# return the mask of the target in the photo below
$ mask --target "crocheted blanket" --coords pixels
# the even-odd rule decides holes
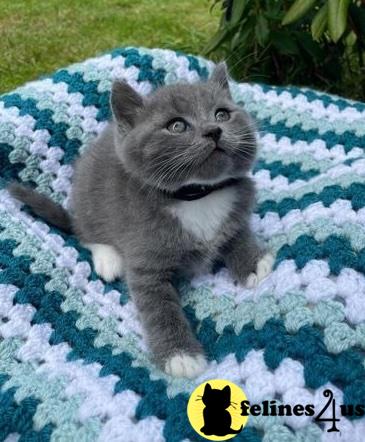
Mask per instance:
[[[66,206],[71,183],[73,160],[103,128],[110,115],[108,101],[112,78],[125,79],[143,94],[162,84],[206,79],[214,64],[204,59],[166,50],[125,48],[58,70],[54,75],[28,84],[0,97],[0,165],[1,169],[0,212],[0,440],[43,441],[202,441],[189,423],[186,412],[187,401],[194,388],[207,379],[225,378],[242,387],[251,403],[273,400],[283,404],[313,404],[318,412],[328,403],[322,392],[330,388],[336,400],[337,426],[342,433],[326,432],[333,422],[316,422],[312,416],[252,416],[236,441],[364,441],[365,418],[340,416],[340,404],[365,404],[365,230],[365,105],[307,89],[271,87],[259,84],[231,83],[233,97],[257,120],[260,130],[260,155],[253,172],[258,190],[258,204],[253,220],[254,228],[276,255],[274,272],[254,290],[235,286],[225,269],[179,285],[183,305],[210,360],[208,371],[196,380],[173,379],[156,369],[150,362],[135,309],[123,281],[108,285],[94,274],[89,252],[74,238],[36,218],[6,193],[5,184],[13,179],[29,183]]]

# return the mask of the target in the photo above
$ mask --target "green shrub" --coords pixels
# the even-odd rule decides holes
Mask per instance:
[[[287,84],[308,85],[339,93],[343,93],[358,98],[365,98],[365,77],[364,62],[365,40],[365,1],[337,0],[297,0],[293,1],[269,0],[215,0],[213,6],[220,4],[222,12],[219,28],[206,49],[207,55],[213,52],[224,56],[234,76],[239,79],[277,84]]]

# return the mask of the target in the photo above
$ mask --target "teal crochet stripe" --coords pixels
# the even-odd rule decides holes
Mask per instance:
[[[22,435],[18,440],[23,442],[32,441],[46,442],[50,440],[53,428],[53,425],[47,425],[39,431],[33,430],[33,417],[36,411],[39,402],[31,397],[18,403],[14,400],[15,389],[13,388],[2,390],[7,381],[8,377],[0,373],[0,402],[1,406],[0,423],[0,440],[5,440],[7,436],[14,433]]]
[[[311,192],[306,194],[298,200],[291,198],[285,198],[278,202],[272,200],[268,200],[261,203],[258,209],[258,212],[262,218],[266,213],[271,212],[278,213],[281,218],[291,211],[296,209],[303,210],[308,207],[308,206],[317,202],[322,202],[325,207],[329,206],[339,199],[349,200],[353,209],[358,210],[365,206],[365,185],[361,183],[353,183],[347,188],[343,188],[339,185],[327,186],[318,194]]]
[[[355,147],[364,147],[364,137],[360,137],[349,131],[339,135],[332,131],[328,131],[322,135],[316,130],[311,130],[305,131],[298,125],[291,127],[282,122],[273,123],[268,119],[262,119],[258,118],[259,124],[259,129],[263,132],[272,132],[272,131],[281,137],[288,137],[293,138],[311,143],[318,139],[322,139],[326,144],[327,148],[330,149],[338,145],[342,145],[347,153],[348,152]]]
[[[224,268],[196,280],[178,282],[185,311],[209,357],[210,365],[205,378],[226,378],[244,386],[252,400],[276,399],[282,402],[299,394],[311,403],[326,385],[332,384],[345,404],[365,403],[365,240],[361,230],[365,221],[365,179],[364,131],[361,125],[365,115],[365,104],[305,89],[243,84],[241,88],[232,82],[232,92],[236,101],[258,118],[263,148],[254,170],[259,190],[255,228],[277,253],[275,271],[254,291],[234,285]],[[123,281],[105,285],[94,272],[89,252],[81,246],[76,238],[49,226],[25,209],[17,206],[6,191],[0,189],[0,338],[3,357],[0,364],[0,440],[19,434],[20,441],[47,440],[79,440],[96,441],[125,440],[127,434],[132,442],[202,440],[189,424],[185,410],[190,393],[200,381],[174,380],[165,375],[151,363],[127,288]],[[0,186],[14,179],[27,182],[61,203],[70,195],[73,160],[102,129],[110,115],[109,96],[112,78],[123,78],[143,93],[180,80],[192,82],[207,78],[214,65],[208,60],[167,50],[140,48],[121,48],[60,70],[41,81],[28,84],[0,98]],[[248,427],[235,439],[243,441],[317,441],[326,436],[325,429],[313,421],[302,422],[293,418],[251,418]],[[339,423],[343,439],[362,442],[362,418]]]
[[[303,235],[297,238],[293,245],[285,245],[277,252],[277,264],[285,260],[294,259],[299,269],[303,268],[306,264],[312,260],[324,259],[328,260],[329,268],[334,275],[338,275],[343,268],[352,268],[362,273],[365,273],[365,248],[358,251],[354,251],[349,240],[345,236],[332,235],[328,236],[323,242],[319,242],[309,235]]]
[[[284,164],[280,161],[276,161],[271,163],[270,164],[263,160],[257,162],[254,168],[254,173],[262,169],[269,170],[271,178],[275,178],[279,176],[286,176],[290,184],[291,183],[297,180],[303,180],[307,181],[315,176],[319,175],[320,171],[315,169],[305,170],[301,170],[300,164],[296,163],[292,163],[289,165]]]

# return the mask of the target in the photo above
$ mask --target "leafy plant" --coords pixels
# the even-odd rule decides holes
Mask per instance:
[[[290,84],[309,85],[340,93],[346,93],[356,97],[365,98],[365,75],[364,62],[365,40],[365,0],[297,0],[293,1],[269,0],[215,0],[212,7],[221,4],[222,12],[219,28],[206,49],[207,54],[214,52],[225,56],[233,74],[240,79],[270,82],[276,84]]]

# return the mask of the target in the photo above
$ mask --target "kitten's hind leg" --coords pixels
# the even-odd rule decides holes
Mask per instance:
[[[104,244],[94,243],[90,244],[84,244],[91,252],[94,266],[96,273],[101,277],[107,282],[111,282],[117,278],[123,276],[123,261],[121,256],[119,252],[112,246]]]
[[[192,355],[185,353],[181,352],[170,357],[166,362],[164,368],[167,374],[176,377],[180,377],[193,378],[201,374],[207,367],[207,363],[205,358],[202,354]]]
[[[274,263],[274,256],[269,253],[267,253],[258,260],[255,271],[249,274],[246,281],[246,288],[253,288],[257,286],[266,276],[270,274]]]

